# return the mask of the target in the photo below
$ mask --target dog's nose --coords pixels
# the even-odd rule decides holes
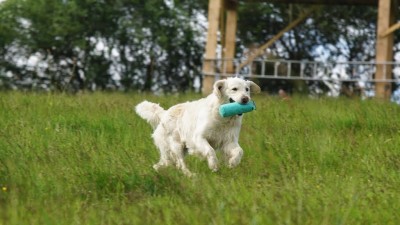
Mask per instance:
[[[249,97],[245,96],[241,98],[242,103],[245,104],[249,102]]]

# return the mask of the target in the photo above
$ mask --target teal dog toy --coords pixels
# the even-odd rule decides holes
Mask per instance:
[[[254,101],[250,101],[246,104],[241,104],[236,102],[224,104],[219,107],[219,112],[222,117],[228,117],[236,115],[241,115],[241,114],[249,112],[255,110],[256,108]]]

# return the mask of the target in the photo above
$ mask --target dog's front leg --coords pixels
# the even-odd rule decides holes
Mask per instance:
[[[198,137],[197,137],[195,142],[196,144],[196,149],[200,150],[202,155],[207,159],[208,165],[210,169],[214,172],[216,172],[218,169],[218,159],[217,159],[215,151],[205,138],[204,138],[200,136]]]
[[[240,162],[243,155],[243,150],[238,143],[230,143],[224,147],[224,153],[227,155],[228,159],[228,167],[231,168],[232,168],[238,165]]]

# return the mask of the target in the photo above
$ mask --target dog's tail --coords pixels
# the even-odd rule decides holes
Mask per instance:
[[[158,104],[146,101],[144,101],[135,106],[135,110],[138,115],[144,119],[155,129],[160,122],[161,118],[166,111]]]

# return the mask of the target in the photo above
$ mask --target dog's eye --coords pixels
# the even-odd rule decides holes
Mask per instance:
[[[249,90],[249,88],[244,89],[246,90],[247,93]]]
[[[234,91],[235,91],[239,90],[236,88],[231,89]]]

